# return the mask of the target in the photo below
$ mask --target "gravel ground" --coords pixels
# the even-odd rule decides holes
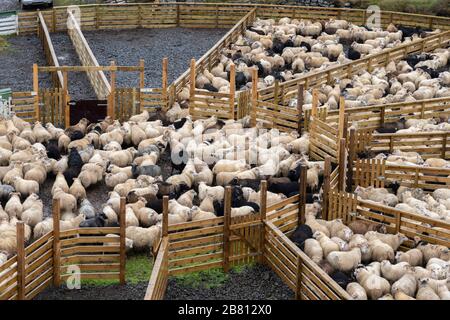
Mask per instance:
[[[57,57],[60,65],[75,66],[81,65],[80,61],[73,45],[67,33],[52,33],[51,36],[55,51]],[[96,99],[96,95],[85,72],[70,72],[68,75],[68,81],[69,93],[73,100],[86,99]]]
[[[20,9],[20,5],[18,0],[0,0],[0,11],[4,11],[15,10]]]
[[[111,60],[115,60],[118,65],[138,65],[140,59],[145,59],[145,87],[161,87],[162,60],[166,55],[169,59],[168,76],[168,83],[170,83],[189,68],[190,59],[194,58],[198,59],[205,53],[226,33],[229,29],[204,29],[170,28],[168,29],[142,29],[110,31],[85,31],[84,34],[90,46],[100,65],[109,65]],[[117,85],[125,87],[136,86],[139,78],[137,73],[117,73]]]
[[[143,300],[149,282],[141,282],[137,284],[127,284],[123,286],[115,284],[99,286],[93,285],[82,285],[81,289],[77,290],[70,290],[65,287],[55,289],[51,287],[48,288],[37,296],[34,300]]]
[[[165,300],[237,300],[241,299],[248,300],[289,300],[294,298],[293,293],[269,268],[262,266],[254,266],[246,269],[240,273],[230,272],[228,280],[221,286],[210,289],[203,288],[204,283],[198,283],[199,287],[194,288],[178,285],[175,279],[169,279]],[[49,288],[37,296],[35,300],[143,300],[148,284],[147,282],[140,282],[136,284],[128,284],[124,286],[117,284],[99,286],[89,285],[85,285],[79,290],[70,290],[66,288],[58,288],[60,289]]]
[[[32,78],[33,80],[32,69],[33,63],[43,66],[46,65],[46,62],[43,50],[39,40],[36,36],[14,36],[6,38],[8,42],[8,47],[2,51],[0,51],[0,88],[12,88],[13,91],[31,91],[33,87]],[[51,79],[49,75],[45,73],[39,74],[40,84],[41,87],[51,87]]]
[[[198,283],[198,287],[194,288],[181,285],[174,279],[169,279],[168,287],[166,292],[165,300],[238,300],[242,299],[247,300],[289,300],[294,298],[293,293],[270,268],[262,265],[256,265],[249,268],[245,268],[242,272],[238,273],[230,271],[228,280],[222,286],[211,288],[206,288],[203,283]]]

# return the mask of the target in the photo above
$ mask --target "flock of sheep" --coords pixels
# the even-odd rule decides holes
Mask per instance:
[[[416,39],[430,35],[440,31],[422,30],[414,28],[400,27],[390,24],[385,30],[377,29],[371,29],[365,26],[358,26],[345,20],[334,20],[315,22],[308,20],[301,20],[284,17],[276,21],[272,19],[258,19],[233,43],[223,50],[218,64],[210,70],[206,70],[196,78],[196,88],[216,92],[230,92],[230,65],[235,63],[236,69],[235,83],[237,90],[250,90],[252,77],[251,68],[257,67],[259,80],[258,89],[265,88],[274,84],[275,80],[282,82],[294,79],[314,70],[322,70],[336,64],[343,64],[380,51],[410,42]],[[188,90],[180,95],[181,100],[185,99]]]
[[[364,220],[355,220],[347,226],[339,219],[328,221],[317,218],[321,207],[315,205],[307,205],[305,224],[299,226],[290,237],[305,253],[337,282],[353,299],[360,300],[375,299],[386,300],[450,300],[450,251],[446,246],[429,244],[420,240],[420,238],[415,238],[415,247],[406,251],[399,251],[400,244],[409,239],[400,233],[394,234],[388,234],[384,225]]]

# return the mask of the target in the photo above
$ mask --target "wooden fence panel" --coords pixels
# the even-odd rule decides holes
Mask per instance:
[[[155,261],[145,296],[144,300],[160,300],[164,299],[164,297],[167,285],[169,273],[168,270],[168,263],[169,243],[168,238],[164,237],[159,248]]]
[[[313,159],[318,160],[324,160],[326,156],[330,156],[333,163],[337,163],[339,158],[338,152],[339,144],[339,136],[338,129],[331,126],[318,118],[317,119],[313,118],[310,122],[309,126],[310,140],[310,155]]]

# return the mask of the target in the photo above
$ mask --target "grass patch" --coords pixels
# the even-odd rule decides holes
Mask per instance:
[[[153,266],[153,261],[150,257],[145,254],[137,254],[128,257],[126,265],[126,279],[127,283],[131,284],[135,284],[141,282],[148,282],[150,278],[151,273]],[[93,285],[102,286],[116,284],[119,282],[117,280],[103,279],[89,279],[87,280],[82,280],[82,285]]]
[[[4,51],[9,47],[9,43],[7,37],[5,36],[0,36],[0,52]]]
[[[177,283],[183,286],[193,288],[202,288],[209,289],[219,287],[223,285],[229,279],[229,275],[224,272],[222,268],[216,268],[212,269],[179,275],[173,277]],[[247,269],[253,267],[256,263],[251,263],[246,265],[241,265],[231,268],[231,271],[235,273],[241,273]]]

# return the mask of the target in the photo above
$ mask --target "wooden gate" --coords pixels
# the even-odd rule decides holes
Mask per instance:
[[[97,122],[103,120],[107,115],[107,100],[81,100],[77,101],[72,101],[69,103],[70,107],[70,125],[73,125],[79,122],[82,118],[86,118],[91,122]]]
[[[126,121],[130,117],[141,112],[140,101],[140,90],[137,88],[116,88],[115,91],[114,114],[114,118],[121,121]]]
[[[65,90],[58,88],[52,88],[40,90],[39,95],[39,108],[40,106],[39,119],[37,119],[43,123],[51,122],[54,125],[58,127],[65,127],[66,111],[67,105],[65,105],[70,99],[68,95],[65,98]]]

